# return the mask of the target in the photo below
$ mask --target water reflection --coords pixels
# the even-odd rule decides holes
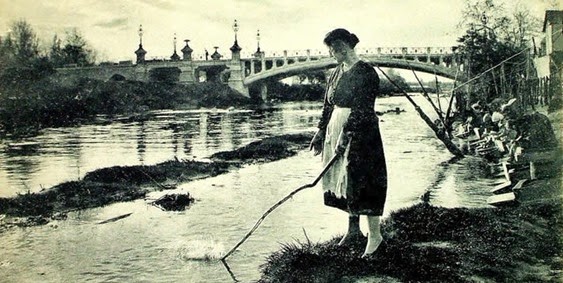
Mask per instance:
[[[289,131],[306,131],[314,127],[321,107],[320,103],[301,103],[283,105],[273,109],[252,111],[248,110],[237,110],[233,111],[210,109],[182,111],[154,111],[148,120],[134,121],[125,117],[114,117],[116,122],[67,128],[45,129],[38,136],[29,138],[24,141],[6,140],[0,147],[0,196],[9,196],[24,191],[37,191],[44,187],[49,187],[65,181],[80,179],[88,172],[102,167],[140,165],[148,165],[176,158],[180,159],[205,158],[218,151],[231,150],[239,147],[255,139],[285,133]]]
[[[147,135],[146,131],[145,122],[143,121],[139,123],[139,127],[137,137],[137,152],[140,164],[144,165],[146,146],[146,142],[145,140]]]

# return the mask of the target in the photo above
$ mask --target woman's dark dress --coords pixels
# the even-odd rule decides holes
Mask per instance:
[[[349,107],[347,119],[343,122],[342,131],[351,133],[351,142],[343,158],[347,158],[345,168],[345,192],[338,196],[325,188],[324,197],[324,204],[355,214],[378,216],[382,215],[386,198],[387,188],[387,173],[383,147],[377,117],[374,108],[375,99],[379,91],[379,78],[372,66],[360,60],[348,71],[342,72],[339,66],[329,80],[319,127],[322,132],[326,133],[325,142],[330,138],[334,140],[327,132],[327,127],[331,121],[332,113]],[[332,148],[326,148],[327,142],[322,155],[332,155]],[[323,187],[327,186],[327,180],[323,180]],[[324,162],[327,163],[327,156],[323,156]],[[328,185],[333,186],[332,179]]]

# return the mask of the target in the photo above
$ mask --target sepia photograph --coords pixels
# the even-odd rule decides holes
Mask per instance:
[[[354,0],[350,1],[246,0],[43,0],[0,0],[0,283],[45,282],[189,282],[201,283],[246,282],[268,283],[537,282],[563,283],[563,4],[557,0]]]

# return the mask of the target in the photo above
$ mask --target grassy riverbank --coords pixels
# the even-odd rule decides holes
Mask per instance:
[[[251,106],[257,102],[231,89],[228,85],[216,82],[210,82],[188,85],[159,82],[119,81],[114,80],[100,81],[85,78],[71,81],[61,80],[54,77],[46,77],[40,80],[31,82],[25,85],[0,88],[0,134],[32,134],[41,128],[73,125],[91,121],[95,115],[101,114],[112,115],[133,115],[142,114],[149,110],[163,109],[210,108],[216,107],[221,108]]]
[[[100,169],[87,173],[83,179],[60,184],[36,193],[28,193],[9,198],[0,198],[0,214],[6,214],[11,219],[3,219],[0,223],[0,231],[11,226],[27,226],[47,223],[50,219],[63,217],[66,212],[82,209],[104,206],[112,203],[139,199],[145,197],[147,193],[156,190],[174,189],[177,183],[219,175],[246,164],[271,161],[289,157],[306,147],[312,136],[312,132],[302,134],[291,134],[268,138],[253,142],[236,150],[216,153],[209,158],[213,161],[206,162],[190,160],[173,160],[150,166],[118,166]],[[17,220],[11,217],[19,217]]]
[[[339,236],[325,243],[297,243],[287,244],[279,251],[271,255],[262,268],[262,277],[260,282],[560,282],[563,267],[562,254],[563,243],[559,235],[563,232],[560,220],[563,215],[560,204],[546,203],[505,209],[484,208],[480,209],[469,209],[461,208],[449,209],[420,204],[395,212],[382,224],[384,243],[372,258],[364,259],[360,258],[366,243],[365,239],[348,247],[337,246]]]
[[[548,174],[540,174],[539,179],[528,182],[518,194],[517,202],[510,206],[473,209],[436,207],[424,202],[392,213],[382,224],[384,243],[372,257],[365,259],[360,258],[366,243],[365,238],[345,247],[336,246],[342,234],[326,242],[316,243],[305,241],[283,244],[281,249],[269,256],[261,268],[262,277],[259,282],[456,282],[563,282],[563,195],[561,189],[561,156],[554,156],[547,164],[539,164],[537,170]],[[558,111],[548,114],[560,141],[561,135],[562,112]]]

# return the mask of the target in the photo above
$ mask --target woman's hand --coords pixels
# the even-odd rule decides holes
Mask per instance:
[[[313,138],[310,143],[309,149],[314,151],[314,154],[315,156],[321,153],[323,148],[323,141],[324,131],[323,131],[320,130],[316,132]]]
[[[337,145],[335,149],[335,154],[338,155],[342,155],[344,154],[349,143],[351,139],[352,133],[350,132],[342,132],[339,137],[339,140]]]

